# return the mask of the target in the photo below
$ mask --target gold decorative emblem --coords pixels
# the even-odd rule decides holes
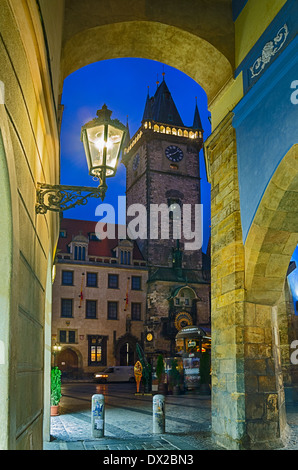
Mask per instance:
[[[184,312],[182,311],[177,314],[175,318],[175,326],[178,331],[182,329],[184,327],[193,325],[193,321],[191,316],[188,312]]]

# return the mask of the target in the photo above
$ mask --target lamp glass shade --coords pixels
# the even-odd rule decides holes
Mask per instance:
[[[104,105],[101,110],[97,111],[97,117],[82,127],[82,132],[81,139],[83,143],[88,165],[89,174],[98,178],[102,181],[105,181],[105,178],[114,176],[116,172],[122,146],[127,130],[127,128],[116,119],[112,120],[110,117],[112,112]]]
[[[83,136],[83,142],[88,165],[89,173],[92,176],[101,177],[104,170],[106,177],[114,176],[116,171],[121,148],[124,131],[109,124],[110,125],[101,125],[84,129]],[[105,140],[105,129],[107,126],[107,137]]]
[[[117,168],[118,161],[120,154],[121,147],[124,131],[109,124],[108,131],[107,147],[106,166],[106,176],[109,177],[114,176]]]

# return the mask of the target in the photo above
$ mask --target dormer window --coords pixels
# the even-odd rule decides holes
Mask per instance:
[[[120,264],[130,265],[131,263],[131,252],[126,250],[122,250],[121,248],[120,255]]]
[[[80,234],[80,235],[75,236],[69,245],[70,249],[70,253],[72,253],[73,257],[74,260],[81,261],[85,261],[87,260],[88,252],[88,245],[89,241],[88,238]]]
[[[89,240],[92,241],[97,241],[99,240],[95,232],[91,232],[87,235],[89,236]]]
[[[119,240],[119,242],[118,246],[114,248],[114,251],[117,258],[118,256],[118,263],[122,265],[131,265],[133,260],[133,242],[127,239],[122,239],[124,240]]]
[[[75,245],[74,250],[74,259],[77,260],[83,260],[83,262],[86,258],[86,248],[87,247],[78,245],[80,246]]]

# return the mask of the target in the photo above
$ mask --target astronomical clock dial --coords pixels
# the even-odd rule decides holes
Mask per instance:
[[[153,340],[153,336],[152,333],[148,333],[146,337],[147,341],[149,342]]]
[[[171,145],[167,147],[165,151],[165,154],[168,159],[173,162],[180,162],[183,158],[183,151],[178,147],[174,145]]]
[[[133,170],[136,171],[138,167],[140,159],[140,155],[138,154],[137,153],[133,161]]]

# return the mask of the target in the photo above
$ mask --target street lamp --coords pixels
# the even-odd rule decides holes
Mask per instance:
[[[38,183],[37,196],[36,212],[40,214],[44,214],[49,210],[57,212],[61,212],[79,205],[85,205],[90,197],[100,198],[103,202],[107,188],[106,178],[113,177],[116,173],[121,151],[125,140],[127,129],[118,119],[111,119],[112,111],[104,104],[101,110],[97,110],[97,117],[83,126],[81,130],[81,140],[83,143],[89,171],[89,175],[99,181],[98,188],[79,186],[51,185]]]

